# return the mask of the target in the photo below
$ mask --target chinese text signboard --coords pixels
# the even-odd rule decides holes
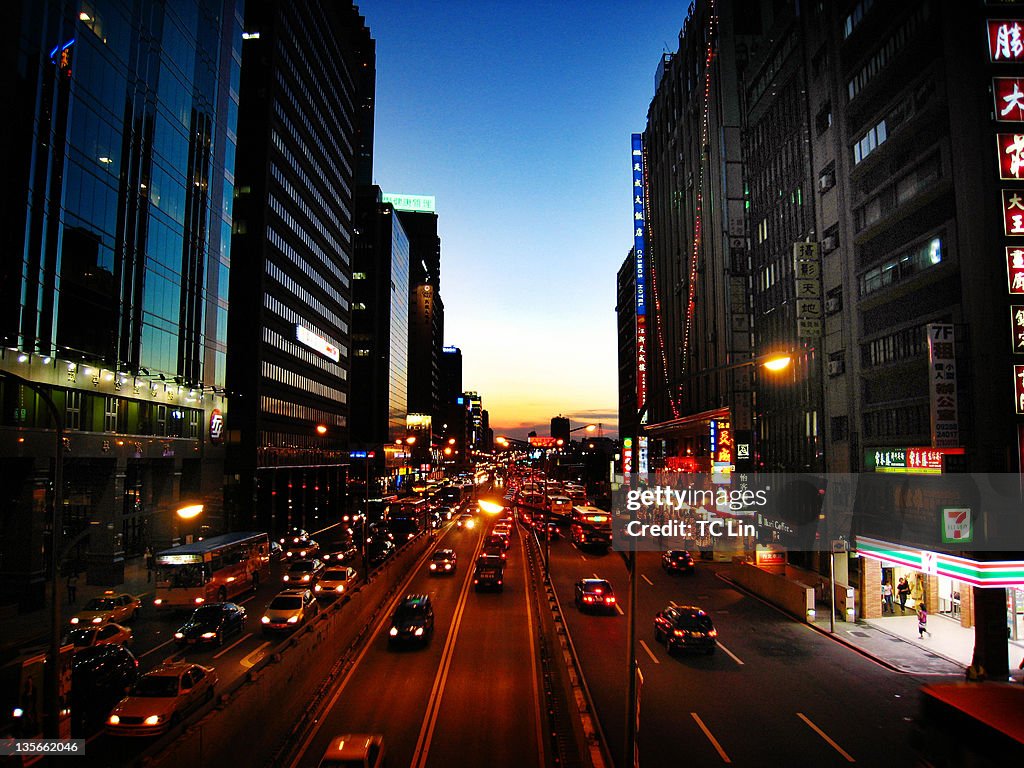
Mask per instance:
[[[1024,248],[1012,247],[1005,247],[1006,257],[1008,285],[1008,292],[1011,294],[1024,294]]]
[[[1024,62],[1024,31],[1019,20],[1009,19],[989,19],[987,23],[988,35],[988,42],[990,61],[996,63],[1013,62]]]
[[[632,134],[632,176],[634,247],[636,326],[636,368],[637,410],[642,410],[646,400],[647,388],[646,311],[646,261],[645,236],[646,222],[645,199],[643,142],[642,134]]]
[[[796,286],[796,313],[798,338],[819,338],[822,334],[821,267],[819,247],[818,243],[800,242],[793,244],[794,271]]]
[[[927,325],[930,392],[930,407],[932,442],[935,447],[951,447],[959,445],[959,439],[954,327],[950,324],[931,324]]]
[[[1024,121],[1024,78],[1008,77],[994,77],[993,82],[993,95],[995,103],[995,109],[996,119],[1002,121]]]

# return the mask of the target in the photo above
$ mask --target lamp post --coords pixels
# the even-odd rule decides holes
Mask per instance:
[[[636,607],[638,595],[636,542],[635,537],[631,537],[627,560],[627,568],[629,580],[627,614],[627,662],[628,674],[624,753],[622,761],[623,766],[637,765],[639,760],[636,740],[638,703],[636,645]],[[793,354],[789,351],[769,353],[729,365],[703,369],[700,374],[734,370],[750,366],[760,366],[773,373],[778,373],[787,369],[792,362]],[[647,410],[647,403],[638,404],[637,423],[638,429]],[[631,485],[635,488],[638,480],[636,472],[631,472]],[[635,520],[636,511],[630,511],[630,520]]]
[[[47,699],[45,737],[50,738],[60,738],[60,659],[61,617],[59,588],[59,576],[62,529],[63,499],[64,424],[62,415],[55,405],[46,387],[7,371],[0,371],[1,375],[33,390],[43,401],[50,413],[55,425],[53,510],[51,525],[49,579],[51,596],[50,637],[45,680]]]

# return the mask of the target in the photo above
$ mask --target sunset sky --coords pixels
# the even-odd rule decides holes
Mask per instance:
[[[378,43],[374,180],[385,192],[435,195],[442,245],[441,295],[445,305],[445,343],[463,349],[465,389],[479,391],[496,435],[523,437],[531,428],[546,436],[552,415],[572,417],[574,426],[599,421],[607,434],[615,434],[617,417],[616,273],[632,244],[630,134],[644,129],[660,54],[675,51],[687,4],[599,2],[560,4],[532,2],[443,2],[369,0],[358,5]]]

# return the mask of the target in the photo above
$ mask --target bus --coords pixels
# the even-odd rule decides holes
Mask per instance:
[[[610,547],[612,540],[612,526],[610,513],[593,506],[574,506],[572,512],[571,536],[572,542],[578,546],[591,546],[603,548]]]
[[[426,499],[414,497],[390,503],[385,510],[385,521],[388,528],[398,546],[413,538],[419,533],[427,529],[428,525],[427,515],[430,510],[430,504]]]
[[[161,551],[155,554],[156,577],[154,605],[160,608],[177,608],[192,607],[208,602],[223,602],[247,590],[255,590],[261,581],[269,578],[270,555],[268,534],[263,532],[238,532],[214,536],[203,540]]]

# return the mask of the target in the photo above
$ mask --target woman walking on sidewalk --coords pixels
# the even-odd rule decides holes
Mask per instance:
[[[927,629],[927,613],[925,605],[922,603],[919,608],[918,613],[918,620],[919,638],[922,639],[926,632],[930,638],[933,635]]]

